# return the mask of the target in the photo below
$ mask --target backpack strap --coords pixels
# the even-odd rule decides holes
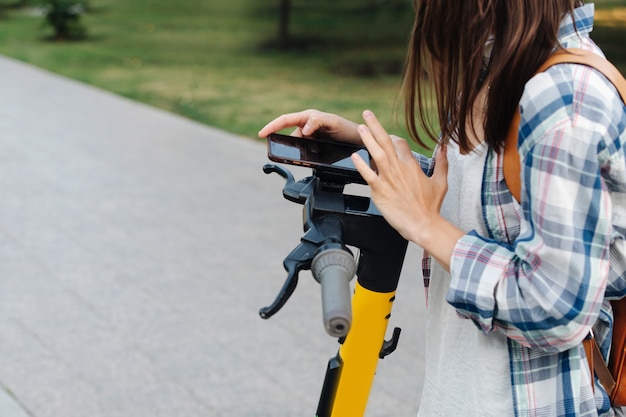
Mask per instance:
[[[606,59],[592,52],[585,50],[572,48],[554,53],[539,69],[537,73],[543,72],[552,66],[561,63],[569,63],[587,65],[601,72],[608,80],[612,82],[617,89],[623,101],[626,103],[626,81],[617,68]],[[504,179],[511,193],[516,200],[520,202],[521,185],[520,180],[520,162],[517,148],[520,117],[519,111],[516,111],[512,120],[506,140],[504,148],[503,163]]]
[[[552,66],[561,63],[581,64],[594,68],[603,74],[616,88],[624,103],[626,103],[626,80],[616,68],[606,59],[592,52],[580,49],[566,49],[555,53],[538,69],[537,73],[543,72]],[[514,198],[520,203],[521,191],[521,171],[519,155],[517,147],[520,118],[519,109],[513,117],[505,143],[503,158],[503,170],[505,182]],[[583,343],[591,369],[596,375],[610,397],[616,385],[616,383],[601,354],[593,335]]]

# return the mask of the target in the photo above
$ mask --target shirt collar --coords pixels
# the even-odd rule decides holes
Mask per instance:
[[[593,30],[594,14],[594,4],[591,3],[575,9],[573,18],[568,15],[561,23],[558,36],[560,43],[572,36],[583,35],[588,35]]]

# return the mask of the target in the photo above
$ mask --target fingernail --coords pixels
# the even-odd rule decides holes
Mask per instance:
[[[365,110],[363,113],[363,117],[365,118],[369,118],[373,117],[373,115],[372,111],[368,110]]]

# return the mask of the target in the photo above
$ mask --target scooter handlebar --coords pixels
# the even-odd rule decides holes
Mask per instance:
[[[334,337],[346,337],[351,325],[352,315],[350,287],[349,283],[356,273],[356,262],[350,252],[345,249],[329,248],[322,251],[316,255],[311,264],[311,270],[314,277],[321,285],[323,321],[328,334]]]

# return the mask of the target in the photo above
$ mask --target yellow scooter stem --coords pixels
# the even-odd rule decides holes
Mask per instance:
[[[345,341],[338,352],[342,362],[341,372],[335,397],[333,403],[331,417],[360,417],[364,415],[368,399],[373,382],[380,353],[383,346],[386,331],[396,291],[389,293],[382,293],[368,290],[357,283],[352,303],[353,313],[352,326]]]

